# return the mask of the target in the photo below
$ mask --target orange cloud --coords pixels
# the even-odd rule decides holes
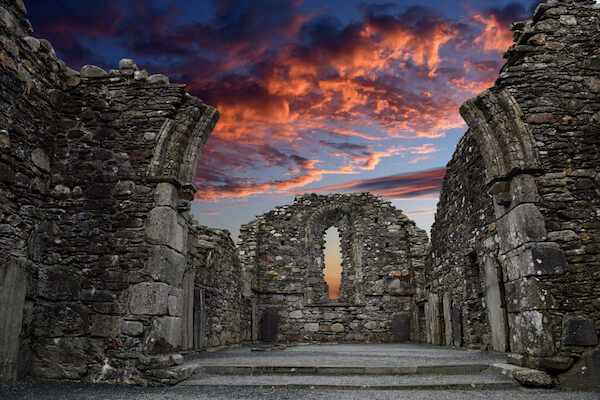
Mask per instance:
[[[500,22],[494,14],[485,15],[481,14],[473,14],[472,16],[473,20],[480,22],[484,25],[484,31],[480,36],[475,39],[475,44],[483,44],[484,51],[489,52],[497,52],[503,54],[514,42],[512,39],[512,33],[505,24]]]
[[[246,197],[257,194],[274,193],[280,194],[287,193],[292,189],[302,187],[316,181],[320,181],[324,175],[354,174],[358,173],[350,167],[346,166],[336,170],[317,169],[314,165],[321,161],[315,160],[309,160],[306,164],[293,171],[296,175],[288,179],[281,179],[260,183],[238,183],[231,185],[227,184],[217,185],[205,185],[195,195],[195,200],[202,201],[218,201],[219,198],[236,197]]]
[[[424,156],[420,157],[417,157],[407,162],[410,164],[415,164],[421,161],[433,158],[432,156]]]
[[[210,215],[208,216],[212,215],[212,216],[216,215],[220,215],[221,213],[217,211],[202,211],[200,212],[204,215]]]
[[[323,193],[338,192],[368,192],[375,193],[394,198],[413,198],[439,192],[442,184],[445,172],[445,168],[440,168],[436,169],[420,171],[410,173],[393,175],[375,179],[358,180],[340,184],[324,186],[306,189],[315,192]]]

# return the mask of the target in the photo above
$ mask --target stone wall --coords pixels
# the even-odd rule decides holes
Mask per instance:
[[[424,297],[427,308],[436,306],[437,316],[428,313],[428,322],[435,331],[430,333],[429,342],[435,344],[456,345],[479,349],[492,349],[492,341],[485,295],[485,277],[481,265],[485,254],[497,252],[496,234],[492,198],[487,192],[484,173],[485,169],[480,151],[471,131],[467,131],[456,147],[452,160],[448,163],[434,224],[431,233],[432,246],[431,257],[427,270],[426,291],[428,295]],[[456,320],[453,327],[452,314],[459,316]]]
[[[417,325],[413,300],[416,275],[423,267],[427,238],[425,232],[419,229],[398,210],[380,198],[367,193],[322,195],[310,194],[296,197],[293,203],[276,208],[241,228],[239,249],[243,270],[251,274],[255,305],[255,338],[282,341],[384,341],[417,339]],[[343,268],[339,299],[330,299],[323,275],[324,261],[324,233],[330,226],[336,226],[340,233]],[[392,328],[393,320],[397,328],[396,332]]]
[[[171,85],[163,75],[149,76],[130,60],[122,60],[118,70],[104,71],[94,66],[84,66],[80,72],[70,70],[55,55],[50,43],[27,36],[30,31],[22,1],[0,0],[0,79],[2,100],[0,104],[0,249],[3,258],[0,267],[0,328],[1,380],[10,380],[28,373],[41,377],[146,382],[165,378],[153,369],[177,362],[178,357],[154,357],[158,354],[174,354],[194,347],[194,290],[198,232],[191,222],[188,205],[196,189],[191,185],[200,153],[219,116],[215,109],[188,95],[182,85]]]
[[[238,250],[232,240],[228,231],[201,226],[199,237],[198,263],[196,279],[196,286],[205,309],[204,333],[202,334],[204,342],[200,347],[219,347],[251,341],[251,299],[243,293],[244,279],[242,275],[241,264],[237,254]]]
[[[485,346],[512,353],[511,361],[558,374],[577,362],[570,372],[560,375],[561,384],[576,385],[600,381],[600,351],[598,347],[598,332],[600,328],[600,259],[599,255],[600,201],[600,40],[600,6],[593,1],[551,1],[538,7],[532,20],[512,24],[516,44],[506,52],[507,61],[494,87],[462,105],[461,113],[470,127],[449,166],[432,234],[433,260],[427,279],[430,296],[439,296],[448,289],[453,300],[470,297],[469,274],[472,268],[480,276],[481,314],[474,315],[467,302],[462,308],[463,339],[468,346]],[[438,282],[439,276],[462,275],[462,287],[453,288]],[[431,318],[432,324],[454,325],[453,313],[439,313]],[[466,187],[464,171],[484,170]],[[455,208],[464,199],[465,214]],[[474,219],[473,211],[480,213],[480,219]],[[441,320],[442,316],[450,317],[451,323]],[[437,334],[431,325],[430,335]]]

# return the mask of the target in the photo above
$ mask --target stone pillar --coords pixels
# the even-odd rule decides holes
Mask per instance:
[[[432,344],[432,331],[431,314],[431,310],[430,303],[426,302],[424,306],[425,325],[426,343]]]
[[[434,293],[430,293],[429,296],[428,301],[430,312],[431,326],[430,324],[431,336],[431,344],[436,345],[443,345],[442,311],[440,306],[440,302],[439,295]]]
[[[508,332],[504,294],[501,290],[501,280],[498,276],[499,272],[495,261],[489,255],[484,258],[485,283],[486,289],[486,298],[488,313],[488,318],[491,331],[493,350],[504,352],[508,350],[508,340],[507,336]]]
[[[11,260],[0,267],[0,382],[10,382],[17,378],[20,335],[22,324],[23,311],[26,289],[26,273],[22,268]]]
[[[191,271],[184,274],[182,286],[183,290],[183,350],[189,350],[194,348],[194,298],[195,300],[194,291],[194,275]]]
[[[449,346],[453,344],[453,328],[452,315],[450,294],[446,291],[443,296],[443,308],[445,341],[445,345]]]
[[[510,347],[511,351],[536,357],[553,355],[556,351],[552,332],[550,316],[546,313],[555,301],[545,288],[540,276],[560,274],[567,270],[567,262],[564,253],[555,242],[547,242],[547,233],[544,219],[537,205],[539,198],[534,177],[528,174],[519,174],[506,181],[499,181],[491,186],[490,192],[493,196],[499,237],[503,280],[506,299],[506,311],[508,315],[509,341],[500,337],[504,329],[497,325],[494,339],[494,347],[506,348]],[[498,280],[494,265],[486,263],[486,284],[491,283],[487,279]],[[502,311],[496,308],[489,317],[497,324],[502,324]],[[492,305],[501,294],[499,289],[487,293],[492,299]]]

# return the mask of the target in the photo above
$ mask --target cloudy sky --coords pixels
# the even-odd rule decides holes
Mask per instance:
[[[529,18],[539,1],[444,0],[420,1],[323,0],[119,0],[25,0],[36,37],[50,39],[60,57],[75,70],[86,64],[96,64],[106,69],[115,68],[121,58],[132,58],[151,73],[165,73],[174,82],[187,84],[187,91],[219,109],[221,118],[206,146],[196,176],[197,193],[192,208],[197,220],[204,225],[228,228],[236,237],[240,225],[277,205],[289,203],[297,193],[366,191],[381,194],[428,231],[431,224],[444,171],[456,144],[466,128],[457,111],[461,103],[492,85],[503,63],[502,53],[512,44],[509,22]]]

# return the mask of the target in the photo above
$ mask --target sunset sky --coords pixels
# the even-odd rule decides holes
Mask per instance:
[[[426,230],[431,225],[445,166],[466,127],[457,111],[461,103],[492,85],[503,62],[502,54],[512,43],[509,22],[529,18],[539,1],[470,1],[270,0],[151,0],[147,1],[25,0],[36,37],[50,39],[58,56],[76,70],[85,64],[95,64],[107,69],[116,68],[120,58],[132,58],[151,73],[165,73],[174,82],[187,84],[187,91],[219,109],[221,118],[206,146],[196,176],[197,194],[192,210],[200,224],[228,228],[236,238],[239,226],[277,205],[289,203],[297,193],[368,191],[381,194]]]

